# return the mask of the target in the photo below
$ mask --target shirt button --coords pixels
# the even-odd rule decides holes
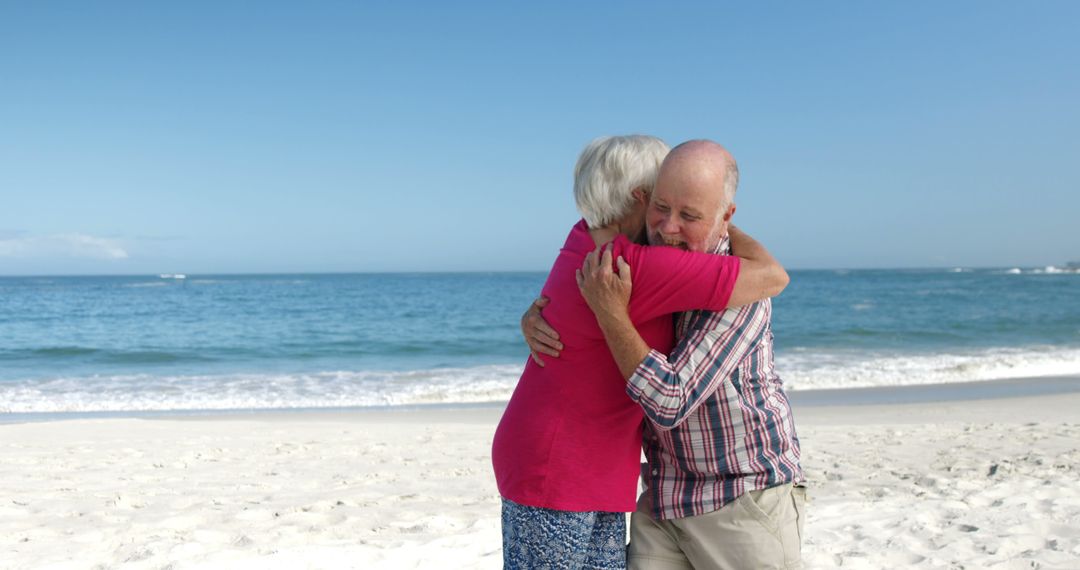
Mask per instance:
[[[651,474],[655,476],[658,475],[658,471],[657,469],[653,469]]]

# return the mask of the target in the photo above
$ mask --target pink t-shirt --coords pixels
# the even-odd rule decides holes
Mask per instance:
[[[626,385],[595,318],[578,289],[574,272],[582,266],[586,254],[596,248],[584,220],[573,227],[549,274],[542,294],[551,299],[542,316],[559,332],[564,348],[558,358],[545,358],[545,368],[529,359],[494,436],[492,458],[500,495],[519,504],[568,511],[630,512],[635,508],[643,415],[641,408],[625,394]],[[629,262],[633,286],[628,313],[647,345],[667,354],[674,346],[673,313],[693,309],[724,310],[740,270],[737,257],[688,252],[669,247],[648,247],[634,244],[621,235],[614,240],[613,253]]]

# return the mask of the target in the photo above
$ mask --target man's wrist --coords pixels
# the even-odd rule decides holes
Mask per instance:
[[[634,372],[647,355],[650,349],[638,333],[627,311],[624,309],[617,312],[598,315],[598,323],[621,373],[624,379],[628,379]]]
[[[626,326],[633,327],[633,325],[624,306],[621,310],[603,311],[597,314],[597,320],[601,327],[606,332],[615,332],[619,327]]]

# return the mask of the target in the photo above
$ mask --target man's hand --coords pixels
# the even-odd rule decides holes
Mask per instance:
[[[521,327],[522,333],[530,349],[532,359],[541,367],[545,366],[544,361],[540,358],[540,354],[558,357],[564,345],[559,341],[559,334],[541,317],[541,310],[551,301],[545,297],[538,297],[523,315],[521,321]]]
[[[612,271],[612,247],[610,243],[600,255],[600,248],[586,255],[583,267],[575,273],[579,289],[589,306],[600,321],[628,319],[628,306],[632,288],[629,265],[620,255],[617,260],[619,273]]]
[[[637,367],[650,352],[650,347],[643,340],[630,319],[628,309],[632,286],[629,266],[621,256],[617,259],[618,273],[612,271],[612,253],[610,244],[601,256],[599,249],[587,255],[583,266],[576,274],[579,290],[594,313],[610,350],[624,378],[629,380]]]

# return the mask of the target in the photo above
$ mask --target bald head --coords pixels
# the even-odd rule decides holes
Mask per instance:
[[[661,168],[661,177],[665,169],[672,170],[671,174],[679,176],[714,189],[722,194],[721,210],[725,210],[733,204],[739,176],[737,164],[734,158],[726,148],[715,142],[707,140],[691,140],[678,145],[670,151]]]
[[[731,154],[721,145],[708,140],[692,140],[673,148],[662,163],[646,219],[650,243],[672,245],[695,251],[711,251],[727,233],[727,228],[735,209],[734,196],[738,181],[738,167]]]

